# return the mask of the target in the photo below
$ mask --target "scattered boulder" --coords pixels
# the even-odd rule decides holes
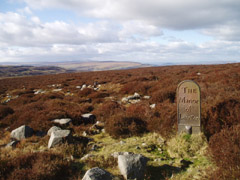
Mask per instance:
[[[152,109],[154,109],[156,106],[156,104],[151,104],[150,107]]]
[[[46,92],[45,90],[40,89],[38,90],[34,90],[34,94],[37,95],[38,94],[42,94]]]
[[[129,103],[127,102],[132,103],[136,103],[140,101],[141,96],[137,93],[135,91],[134,95],[122,98],[121,102],[122,101],[124,103]]]
[[[123,97],[121,101],[124,103],[127,103],[128,102],[128,98],[127,97]]]
[[[54,126],[50,128],[47,133],[48,136],[51,136],[51,133],[58,130],[62,130],[60,127]]]
[[[70,141],[71,137],[71,133],[70,130],[56,130],[58,131],[53,131],[51,134],[48,144],[48,148],[50,148],[62,143]]]
[[[150,96],[145,96],[142,98],[146,99],[150,99],[152,97]]]
[[[83,86],[82,84],[81,90],[82,90],[88,87],[87,86],[85,83]]]
[[[96,119],[96,116],[90,113],[86,114],[81,115],[81,119],[84,124],[91,124],[95,123]]]
[[[86,131],[85,130],[82,134],[83,136],[87,136],[88,135]]]
[[[135,104],[141,101],[139,100],[141,99],[133,99],[131,100],[128,101],[132,104]]]
[[[94,168],[93,168],[87,171],[84,176],[82,180],[111,180],[113,179],[113,175],[106,171],[106,170],[96,167]]]
[[[67,125],[71,122],[73,121],[69,118],[64,118],[62,119],[56,119],[52,121],[55,123],[57,123],[61,125]]]
[[[121,173],[124,177],[126,179],[132,179],[143,180],[144,178],[144,173],[145,169],[148,159],[142,155],[140,154],[130,154],[128,155],[119,155],[118,158],[118,166]]]
[[[56,92],[62,91],[62,89],[54,89],[51,91]]]
[[[11,138],[14,139],[19,140],[24,139],[28,137],[31,137],[32,136],[34,132],[33,129],[28,126],[24,125],[22,125],[22,126],[16,129],[11,132]]]

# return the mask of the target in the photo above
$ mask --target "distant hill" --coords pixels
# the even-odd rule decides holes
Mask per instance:
[[[56,63],[52,63],[52,65],[60,67],[68,70],[79,71],[95,71],[112,70],[131,69],[136,68],[145,67],[149,67],[152,65],[143,64],[135,62],[128,62],[110,61],[90,61],[88,62],[68,62]]]
[[[72,71],[68,70],[67,70],[63,68],[54,66],[0,66],[0,78],[12,77],[23,76],[41,75],[54,74],[63,73],[67,73]]]
[[[104,61],[97,61],[83,62],[71,61],[69,62],[52,62],[24,63],[10,63],[12,64],[5,63],[4,65],[0,66],[0,78],[12,77],[23,76],[42,75],[53,74],[65,73],[76,72],[99,71],[112,70],[131,69],[145,67],[151,67],[151,65],[143,64],[135,62],[126,62]]]

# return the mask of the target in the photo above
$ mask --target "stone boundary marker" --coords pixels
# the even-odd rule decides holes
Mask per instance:
[[[177,103],[178,129],[178,133],[182,132],[186,132],[190,134],[196,134],[201,132],[201,104],[200,89],[199,85],[195,82],[191,80],[187,80],[180,82],[177,89]]]

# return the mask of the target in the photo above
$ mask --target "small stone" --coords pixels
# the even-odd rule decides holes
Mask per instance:
[[[125,143],[127,142],[123,141],[118,142],[121,144],[119,145],[122,145],[127,144]]]
[[[142,98],[146,99],[150,99],[152,97],[150,96],[145,96]]]
[[[81,158],[81,161],[84,161],[92,157],[94,157],[94,155],[90,154],[86,154],[85,156]]]
[[[82,134],[83,136],[87,136],[87,134],[85,130]]]
[[[85,89],[86,87],[87,89],[87,85],[85,84],[83,85],[82,86],[81,90]]]
[[[52,121],[55,123],[57,123],[61,125],[67,125],[71,122],[73,121],[69,118],[64,118],[62,119],[56,119]]]
[[[62,91],[62,89],[54,89],[51,91],[56,92]]]
[[[150,107],[152,109],[154,109],[156,106],[156,104],[151,104]]]
[[[84,176],[82,180],[111,180],[113,179],[113,175],[106,171],[106,170],[96,167],[94,168],[93,168],[87,171]]]

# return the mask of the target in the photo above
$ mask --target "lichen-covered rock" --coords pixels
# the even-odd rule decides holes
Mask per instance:
[[[142,155],[140,154],[127,154],[125,155],[119,155],[118,158],[118,166],[121,173],[124,177],[126,179],[132,179],[143,180],[144,178],[144,173],[145,169],[148,159]]]
[[[31,137],[32,136],[34,132],[33,129],[28,126],[24,125],[22,125],[22,126],[16,129],[11,132],[11,138],[14,139],[19,140],[24,139],[28,137]]]
[[[113,175],[106,171],[106,170],[96,167],[94,168],[93,168],[87,171],[84,176],[82,180],[111,180],[113,179]]]
[[[56,130],[58,131],[53,131],[51,134],[48,144],[48,148],[50,148],[62,143],[67,142],[71,140],[71,134],[70,130]]]

